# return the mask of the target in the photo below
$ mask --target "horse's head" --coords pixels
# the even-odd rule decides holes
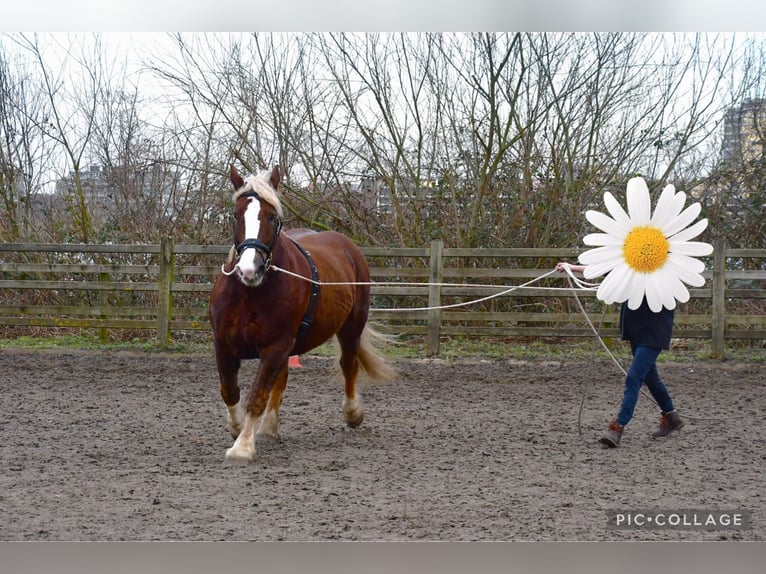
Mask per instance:
[[[237,259],[233,271],[245,286],[255,287],[261,284],[270,266],[272,253],[282,226],[282,207],[277,192],[280,179],[279,169],[276,165],[272,172],[265,171],[244,180],[232,164],[230,171],[230,179],[236,191],[233,196],[234,208],[234,246],[232,252],[232,259]]]

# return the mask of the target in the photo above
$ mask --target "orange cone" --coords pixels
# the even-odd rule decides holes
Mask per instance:
[[[295,355],[294,356],[290,356],[288,362],[288,366],[292,367],[301,368],[302,366],[299,360],[299,356]]]

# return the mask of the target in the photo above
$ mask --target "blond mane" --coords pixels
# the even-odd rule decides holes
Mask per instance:
[[[235,202],[243,193],[250,192],[256,192],[261,199],[269,204],[276,210],[279,217],[283,217],[283,211],[281,201],[277,192],[272,186],[270,182],[270,173],[267,171],[262,171],[255,175],[251,175],[244,179],[244,185],[233,194],[232,199]]]

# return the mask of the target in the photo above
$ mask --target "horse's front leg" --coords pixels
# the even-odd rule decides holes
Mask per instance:
[[[232,437],[235,438],[240,434],[244,417],[244,409],[240,401],[240,388],[238,384],[238,374],[241,364],[241,360],[239,359],[228,357],[224,354],[216,351],[216,359],[220,382],[220,393],[223,401],[227,409],[227,419],[229,431]]]
[[[280,438],[278,430],[279,420],[279,411],[286,386],[287,378],[286,373],[284,377],[278,377],[269,394],[267,405],[265,410],[261,416],[259,424],[256,431],[256,436],[266,436],[277,440]]]
[[[249,462],[255,459],[255,433],[267,405],[272,389],[285,388],[288,369],[287,353],[282,358],[280,353],[280,358],[262,356],[254,382],[248,393],[242,428],[233,445],[226,453],[226,461],[231,462]]]

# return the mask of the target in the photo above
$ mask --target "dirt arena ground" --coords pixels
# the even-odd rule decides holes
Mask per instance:
[[[400,376],[391,383],[363,382],[360,388],[367,418],[359,429],[345,429],[341,412],[342,389],[332,358],[305,356],[301,368],[292,368],[281,414],[281,440],[259,440],[257,460],[249,466],[224,466],[224,452],[230,445],[213,357],[118,353],[0,351],[0,540],[250,540],[254,541],[399,540],[527,541],[676,540],[764,540],[766,532],[766,431],[763,420],[766,391],[764,365],[721,362],[661,363],[661,371],[688,425],[664,441],[650,439],[659,415],[650,399],[643,395],[620,449],[602,450],[597,440],[620,402],[623,377],[611,361],[402,361],[396,363]],[[607,526],[608,515],[617,511],[678,511],[687,510],[751,512],[748,529],[617,529]],[[241,381],[249,384],[258,362],[244,365]]]

